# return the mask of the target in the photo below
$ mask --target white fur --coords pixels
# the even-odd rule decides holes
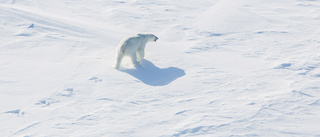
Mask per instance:
[[[131,59],[133,65],[136,66],[140,64],[140,61],[144,58],[145,52],[144,54],[145,47],[148,42],[156,42],[157,38],[158,39],[155,35],[151,34],[137,34],[137,35],[123,39],[119,44],[116,51],[116,60],[113,67],[116,69],[120,68],[121,62],[124,56],[129,56]]]

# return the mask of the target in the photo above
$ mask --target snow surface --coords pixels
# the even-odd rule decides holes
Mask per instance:
[[[158,137],[202,136],[320,136],[320,0],[189,0],[181,1],[161,0],[93,0],[89,1],[71,0],[0,0],[0,136],[97,136],[116,137],[125,136]],[[159,42],[147,44],[146,58],[139,67],[135,68],[131,65],[129,59],[125,59],[123,66],[120,70],[113,69],[115,49],[122,38],[136,34],[137,33],[152,33],[159,37]]]

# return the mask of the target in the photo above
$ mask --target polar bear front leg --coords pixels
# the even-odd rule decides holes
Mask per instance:
[[[137,57],[136,53],[132,53],[130,57],[131,57],[132,64],[135,66],[139,65],[141,63],[137,61]]]
[[[120,53],[119,52],[116,56],[116,60],[113,67],[116,69],[119,69],[122,59],[124,55]]]
[[[140,61],[141,63],[142,59],[144,59],[145,53],[144,54],[144,49],[140,48],[142,49],[138,49],[137,51],[138,61]]]

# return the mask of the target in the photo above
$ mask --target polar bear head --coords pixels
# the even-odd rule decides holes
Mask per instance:
[[[149,41],[154,42],[156,42],[158,39],[158,37],[154,36],[156,35],[150,34],[147,36],[149,37]]]
[[[149,42],[156,42],[158,40],[158,36],[157,38],[154,34],[137,34],[141,37],[143,37]]]

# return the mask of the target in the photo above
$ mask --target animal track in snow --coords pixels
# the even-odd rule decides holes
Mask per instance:
[[[287,69],[288,68],[293,64],[289,63],[283,63],[274,68],[277,69]]]
[[[49,106],[55,103],[61,102],[56,100],[55,100],[51,98],[47,98],[47,99],[40,100],[39,102],[35,103],[36,105]]]
[[[96,82],[102,82],[103,80],[104,79],[100,79],[97,77],[93,77],[88,80],[90,80]]]
[[[68,88],[66,89],[62,92],[58,93],[58,97],[59,96],[71,97],[73,95],[77,94],[75,90],[72,88]]]
[[[6,113],[12,114],[23,115],[25,114],[25,112],[20,110],[21,109],[16,109],[18,110],[14,110],[5,112]]]

